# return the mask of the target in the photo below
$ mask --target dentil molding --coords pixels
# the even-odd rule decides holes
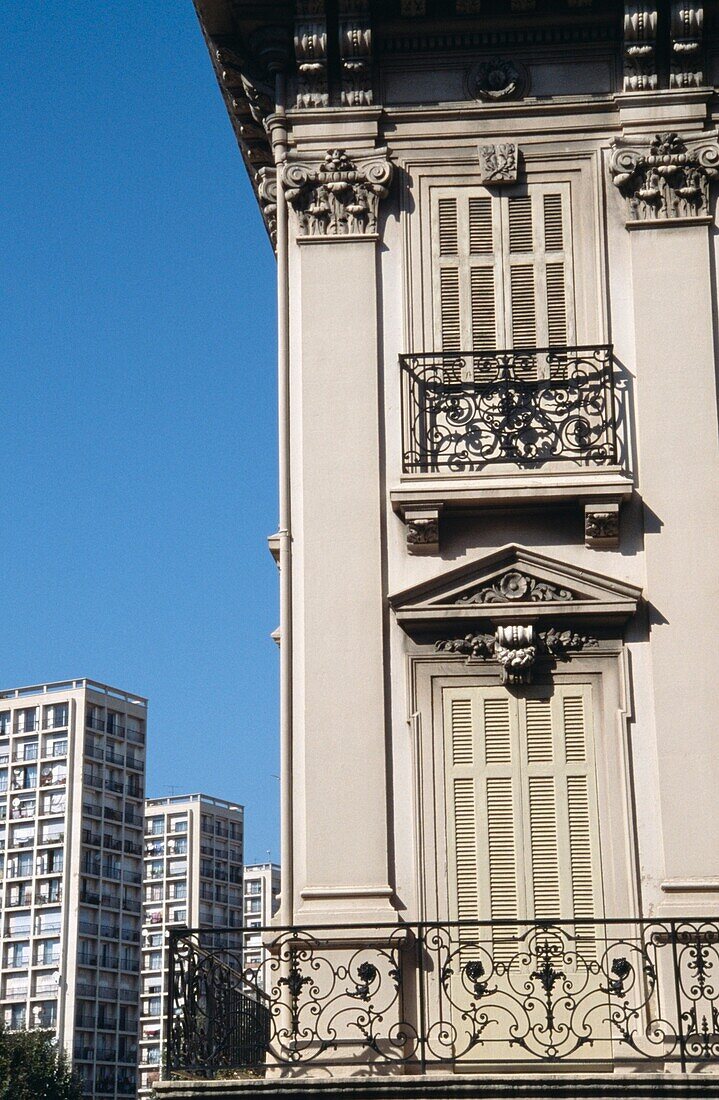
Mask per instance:
[[[299,238],[361,237],[376,234],[380,200],[388,194],[394,168],[383,151],[355,162],[343,149],[333,149],[328,151],[321,163],[313,165],[297,162],[286,164],[281,175],[288,203],[295,210]]]

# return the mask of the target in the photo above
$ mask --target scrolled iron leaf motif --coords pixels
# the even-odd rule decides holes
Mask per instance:
[[[315,167],[299,163],[291,163],[285,166],[282,177],[288,202],[296,212],[300,236],[358,236],[375,233],[377,229],[379,202],[388,194],[394,167],[385,157],[377,156],[354,162],[343,149],[333,149],[328,151],[321,163]]]

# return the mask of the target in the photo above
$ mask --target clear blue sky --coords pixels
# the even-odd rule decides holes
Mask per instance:
[[[277,856],[277,649],[268,634],[278,625],[276,571],[265,542],[277,523],[274,262],[190,0],[12,0],[0,7],[2,86],[0,189],[0,360],[2,367],[0,454],[2,549],[0,556],[0,686],[7,687],[84,675],[149,696],[148,794],[197,789],[246,804],[247,859]]]

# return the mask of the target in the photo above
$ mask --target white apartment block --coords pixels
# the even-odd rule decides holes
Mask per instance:
[[[162,1064],[167,993],[168,961],[167,932],[170,927],[242,927],[242,899],[244,808],[238,804],[200,794],[147,799],[145,806],[145,844],[141,1020],[139,1083],[141,1096],[149,1095],[152,1084],[159,1078]]]
[[[258,864],[246,865],[244,875],[244,921],[246,929],[259,929],[269,926],[277,908],[280,889],[280,867],[275,863],[267,862]],[[261,932],[246,932],[244,939],[244,969],[257,972],[257,981],[260,988],[265,987],[265,977],[263,967],[267,952],[263,947]]]
[[[0,695],[0,851],[2,942],[0,954],[0,1019],[11,1030],[39,1027],[54,1028],[91,1098],[113,1098],[135,1095],[138,1023],[143,802],[145,774],[146,699],[84,679],[2,691]]]

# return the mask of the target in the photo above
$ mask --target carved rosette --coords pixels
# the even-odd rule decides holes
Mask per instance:
[[[369,0],[339,0],[339,41],[342,75],[341,101],[343,106],[353,107],[371,105],[373,100],[371,82],[371,63],[372,35],[370,21]]]
[[[535,603],[560,602],[573,599],[575,595],[570,591],[516,570],[505,573],[495,581],[457,599],[456,604],[463,605],[504,604],[514,602],[531,602]]]
[[[288,202],[296,212],[299,237],[353,237],[376,233],[380,200],[388,194],[394,168],[385,156],[377,156],[355,163],[341,148],[328,151],[321,164],[315,167],[300,163],[291,163],[285,166],[282,177]]]
[[[703,5],[699,3],[688,3],[680,1],[672,3],[671,16],[671,63],[670,86],[674,88],[699,87],[703,85],[704,81],[702,50],[703,21]]]
[[[630,222],[664,221],[677,218],[705,217],[709,215],[709,198],[710,182],[719,176],[719,147],[715,137],[688,145],[675,133],[657,134],[648,148],[627,145],[619,141],[614,141],[609,165],[614,184],[626,198]]]
[[[594,636],[579,634],[569,629],[561,631],[552,628],[537,633],[533,626],[510,625],[498,627],[495,634],[481,633],[468,634],[461,638],[439,640],[435,645],[436,651],[466,655],[470,659],[495,661],[500,665],[501,681],[506,684],[526,684],[531,682],[536,661],[541,655],[564,660],[571,652],[598,645]]]
[[[296,107],[301,108],[326,107],[329,102],[327,74],[327,25],[324,0],[297,0],[294,36],[294,46],[298,77],[297,82]]]
[[[657,8],[655,3],[625,3],[624,28],[624,75],[623,86],[625,92],[655,90],[658,86],[656,47],[657,23]]]
[[[480,172],[480,181],[484,184],[489,184],[493,185],[516,182],[518,174],[518,147],[516,143],[505,142],[497,144],[480,145],[478,149]]]
[[[478,62],[469,71],[466,78],[466,86],[469,96],[489,102],[499,102],[520,98],[527,93],[528,81],[527,70],[517,62],[496,57]]]

